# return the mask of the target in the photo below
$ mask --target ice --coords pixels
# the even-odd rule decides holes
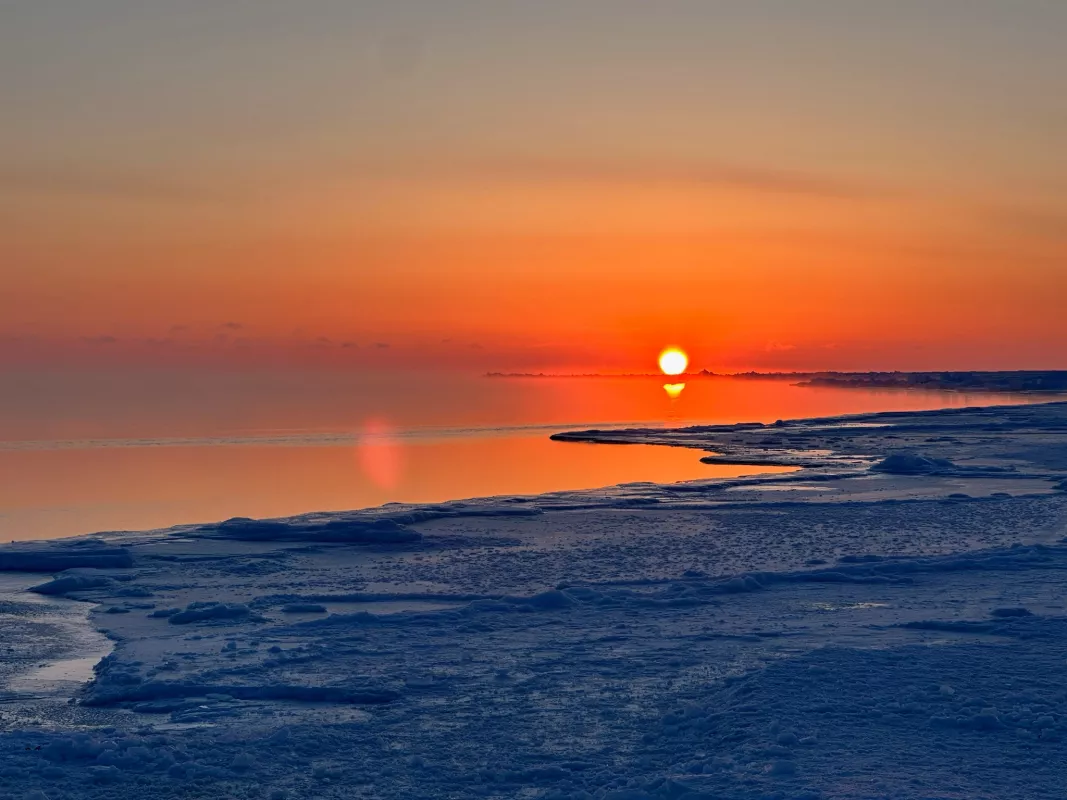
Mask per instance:
[[[1019,607],[1006,607],[1004,608],[995,608],[991,610],[990,614],[995,617],[1000,617],[1004,618],[1032,616],[1032,612],[1027,609]]]
[[[95,665],[92,681],[75,691],[0,696],[0,796],[61,798],[230,797],[654,798],[789,798],[1060,797],[1067,773],[1061,750],[1067,738],[1067,623],[1062,587],[1067,564],[1067,461],[1067,405],[858,417],[786,424],[595,432],[564,436],[690,447],[728,458],[805,465],[796,473],[669,485],[635,484],[589,491],[238,521],[121,538],[125,566],[80,563],[53,570],[48,592],[0,596],[5,639],[26,648],[19,670],[64,661],[63,630],[36,622],[34,604],[61,603],[94,610],[89,619],[114,641],[114,652]],[[900,452],[915,454],[921,469],[875,468]],[[63,553],[117,546],[97,538],[87,545],[63,544]]]
[[[226,620],[255,621],[255,617],[247,605],[236,603],[230,604],[213,601],[197,601],[188,605],[185,609],[173,614],[165,614],[170,624],[181,625]]]
[[[891,474],[908,475],[932,474],[952,470],[954,466],[948,459],[933,458],[914,453],[903,452],[892,454],[873,465],[872,470]]]
[[[132,555],[128,548],[109,546],[98,539],[86,539],[51,542],[38,542],[16,543],[0,546],[0,571],[11,571],[52,573],[74,568],[127,568],[133,565]]]
[[[317,603],[288,603],[281,608],[284,613],[326,613],[326,607]]]
[[[236,755],[230,765],[231,769],[241,772],[251,769],[255,764],[255,760],[252,754],[244,750]]]
[[[254,520],[246,518],[233,518],[212,526],[207,526],[199,530],[203,534],[211,533],[220,537],[249,541],[287,541],[373,543],[398,543],[418,541],[421,535],[390,519],[379,519],[367,521],[356,519],[331,519],[323,521],[294,520]]]
[[[114,585],[113,579],[105,576],[79,575],[67,575],[33,587],[29,590],[44,595],[61,595],[88,590],[106,588]]]

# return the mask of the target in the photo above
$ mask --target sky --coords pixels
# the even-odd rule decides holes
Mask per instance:
[[[719,370],[1067,368],[1067,3],[1057,0],[656,0],[0,0],[0,364],[275,364],[520,371],[645,371],[668,343],[687,349],[693,366]]]

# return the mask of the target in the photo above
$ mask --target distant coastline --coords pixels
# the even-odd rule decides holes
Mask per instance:
[[[711,378],[727,378],[753,380],[789,380],[803,386],[843,388],[927,389],[949,391],[1024,392],[1067,392],[1067,370],[974,371],[886,372],[766,372],[718,373],[706,370],[674,376],[666,376],[655,373],[636,373],[614,374],[596,373],[568,374],[487,372],[484,377],[491,378],[621,378],[668,379],[675,382]]]

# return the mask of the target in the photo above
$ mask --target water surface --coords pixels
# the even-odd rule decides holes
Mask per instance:
[[[288,370],[220,372],[186,370],[85,372],[9,371],[0,377],[0,541],[46,538],[104,530],[144,529],[242,516],[263,517],[373,506],[392,501],[416,502],[597,487],[635,481],[667,482],[753,473],[754,467],[700,464],[700,452],[653,446],[611,447],[549,441],[550,433],[570,428],[748,422],[889,410],[914,410],[1035,401],[1034,397],[972,393],[798,387],[787,381],[724,379],[689,380],[683,390],[664,391],[662,380],[629,378],[550,378],[494,379],[463,375],[363,373]]]

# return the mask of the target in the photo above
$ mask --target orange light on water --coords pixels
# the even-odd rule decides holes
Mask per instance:
[[[379,419],[371,419],[366,422],[359,438],[357,449],[359,464],[364,475],[373,485],[381,489],[393,489],[401,482],[403,468],[403,456],[401,444],[395,436],[393,427],[386,421]]]
[[[672,400],[677,399],[685,388],[686,384],[684,383],[668,383],[663,385],[663,388],[668,396]]]

